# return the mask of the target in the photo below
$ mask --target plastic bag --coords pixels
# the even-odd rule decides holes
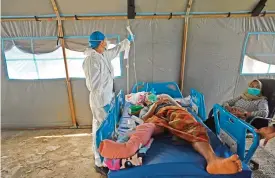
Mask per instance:
[[[140,92],[136,93],[133,93],[126,95],[125,100],[130,103],[134,105],[142,105],[144,100],[145,100],[145,92]]]

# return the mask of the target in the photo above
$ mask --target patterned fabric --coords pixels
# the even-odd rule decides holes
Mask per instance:
[[[268,107],[268,103],[266,99],[252,100],[246,100],[239,96],[239,97],[232,99],[224,103],[223,102],[223,106],[231,106],[231,107],[239,109],[241,111],[246,112],[244,111],[251,112],[252,112],[252,116],[257,116],[264,117],[264,118],[268,116],[269,111]]]
[[[150,118],[145,121],[145,122],[149,123],[153,123],[158,126],[163,127],[167,129],[173,134],[178,137],[192,143],[197,142],[209,142],[209,138],[208,137],[206,128],[203,125],[196,121],[196,120],[186,109],[176,106],[168,106],[161,108],[157,113]]]
[[[169,102],[165,102],[160,104],[156,107],[155,111],[155,115],[161,108],[169,106],[173,106],[173,104]]]

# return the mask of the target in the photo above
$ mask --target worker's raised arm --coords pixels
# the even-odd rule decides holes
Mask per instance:
[[[120,54],[120,52],[124,51],[128,48],[130,47],[130,41],[127,39],[125,39],[113,48],[105,51],[104,54],[108,60],[112,61],[115,58]]]

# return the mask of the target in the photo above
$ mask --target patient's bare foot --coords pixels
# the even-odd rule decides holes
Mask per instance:
[[[234,174],[242,171],[242,164],[238,157],[238,155],[232,155],[231,157],[227,158],[222,158],[218,157],[214,159],[209,161],[206,169],[209,174]]]

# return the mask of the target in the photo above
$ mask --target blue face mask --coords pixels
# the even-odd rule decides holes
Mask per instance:
[[[260,95],[261,91],[261,90],[257,88],[253,88],[249,87],[247,91],[248,91],[248,94],[255,96],[256,96]]]

